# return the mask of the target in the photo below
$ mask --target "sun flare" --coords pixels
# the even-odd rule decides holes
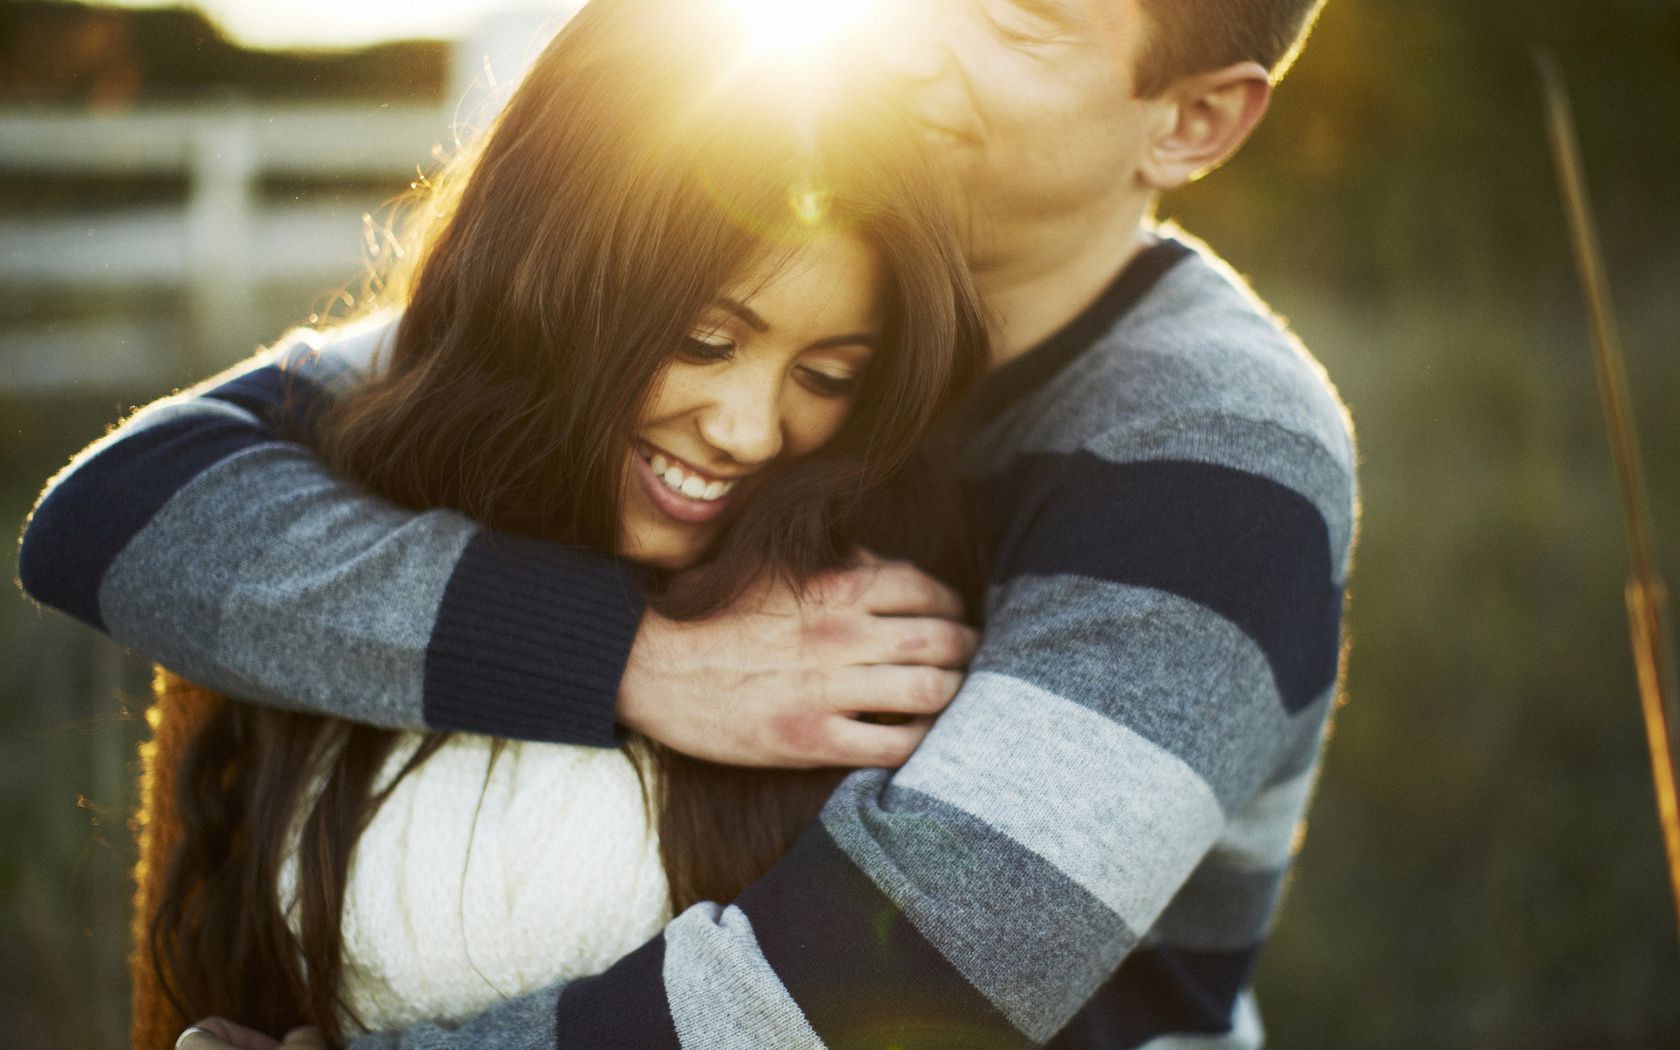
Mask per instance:
[[[791,55],[807,53],[818,49],[866,22],[881,6],[883,0],[724,0],[726,6],[735,11],[752,37],[752,50],[758,53]]]

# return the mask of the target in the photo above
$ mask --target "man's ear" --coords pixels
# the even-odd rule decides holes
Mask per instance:
[[[1174,189],[1219,166],[1239,149],[1264,115],[1271,97],[1271,83],[1265,67],[1255,62],[1245,62],[1180,79],[1154,100],[1159,119],[1140,167],[1140,176],[1151,189],[1162,191]]]

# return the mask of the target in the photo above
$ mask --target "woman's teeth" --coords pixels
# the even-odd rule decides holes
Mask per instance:
[[[667,487],[689,498],[710,502],[720,499],[735,487],[735,481],[713,480],[709,482],[698,476],[684,471],[680,466],[661,454],[655,453],[648,458],[654,473]]]

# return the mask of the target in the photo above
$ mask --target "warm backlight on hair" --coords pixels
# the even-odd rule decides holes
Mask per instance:
[[[725,6],[737,13],[753,40],[753,50],[762,53],[794,54],[816,50],[860,26],[881,6],[882,0],[723,0]]]

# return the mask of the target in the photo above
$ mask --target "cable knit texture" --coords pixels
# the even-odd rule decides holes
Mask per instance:
[[[634,769],[624,752],[577,746],[508,742],[496,753],[488,737],[459,735],[401,781],[360,839],[352,860],[345,905],[345,1001],[355,1017],[345,1016],[348,1032],[401,1029],[421,1020],[453,1021],[559,981],[599,972],[658,933],[670,917],[658,844]],[[410,733],[396,746],[377,783],[384,787],[423,739]],[[295,853],[282,871],[282,900],[295,901]]]

